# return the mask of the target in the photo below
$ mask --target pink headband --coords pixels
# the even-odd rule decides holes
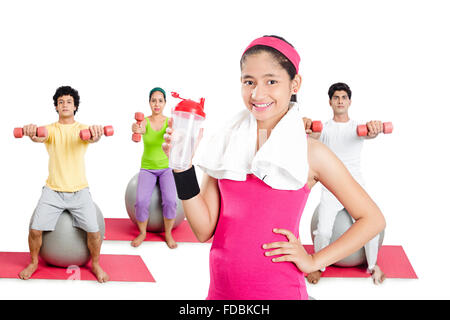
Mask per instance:
[[[262,37],[256,39],[250,43],[250,45],[245,49],[244,53],[249,49],[254,46],[258,45],[262,45],[271,47],[281,52],[295,67],[297,74],[299,69],[300,57],[297,51],[290,45],[284,41],[280,39],[273,37]]]

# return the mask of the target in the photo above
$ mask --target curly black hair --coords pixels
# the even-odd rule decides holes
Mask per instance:
[[[56,108],[57,104],[57,100],[62,96],[68,95],[72,97],[74,100],[74,104],[76,108],[75,112],[74,110],[74,116],[78,110],[79,105],[80,101],[80,97],[78,91],[69,86],[60,86],[56,91],[53,97],[54,105]]]
[[[292,62],[283,54],[279,51],[271,47],[263,45],[255,45],[246,51],[242,56],[240,62],[241,69],[246,57],[250,55],[256,54],[264,51],[269,52],[280,65],[284,69],[286,70],[291,80],[294,79],[295,75],[297,74],[296,69]],[[265,35],[262,37],[272,37],[277,38],[285,42],[294,48],[294,46],[282,37],[274,35]],[[296,94],[291,96],[291,102],[297,102],[297,98]]]
[[[340,82],[336,83],[333,83],[335,84],[331,85],[328,91],[328,95],[330,100],[331,100],[336,90],[337,91],[345,91],[347,94],[349,99],[351,99],[352,93],[349,86],[347,84]]]

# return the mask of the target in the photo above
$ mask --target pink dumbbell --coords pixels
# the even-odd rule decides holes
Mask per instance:
[[[85,141],[91,139],[91,133],[89,129],[84,129],[80,131],[80,138]],[[114,130],[112,126],[108,125],[110,126],[105,126],[103,129],[105,137],[106,136],[111,136],[114,134]]]
[[[143,121],[145,117],[143,113],[141,112],[136,112],[135,115],[135,119],[137,122],[135,123],[139,124]],[[141,138],[141,134],[135,133],[133,133],[132,137],[132,141],[136,142],[140,142]]]
[[[37,127],[36,131],[36,135],[39,137],[46,137],[48,134],[47,128],[43,126],[41,127]],[[13,133],[15,138],[21,138],[24,136],[24,132],[23,128],[17,127],[19,128],[14,128],[14,129]]]
[[[323,128],[323,125],[321,121],[312,121],[312,123],[311,128],[312,132],[321,132]]]
[[[362,124],[357,126],[357,135],[360,136],[367,136],[368,134],[368,129],[366,124]],[[384,134],[388,134],[392,133],[393,129],[393,125],[392,122],[384,122],[383,125],[383,132]]]

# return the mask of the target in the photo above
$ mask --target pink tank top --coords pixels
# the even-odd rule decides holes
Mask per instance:
[[[216,300],[269,300],[287,300],[308,299],[304,276],[302,272],[291,262],[283,262],[275,263],[271,261],[272,257],[264,256],[265,251],[262,247],[263,244],[278,241],[287,241],[286,237],[272,232],[273,228],[281,228],[289,230],[298,237],[300,219],[310,191],[307,185],[297,191],[273,189],[258,178],[253,175],[247,175],[247,181],[236,181],[223,179],[218,181],[221,195],[221,208],[219,218],[210,252],[210,286],[207,299]]]

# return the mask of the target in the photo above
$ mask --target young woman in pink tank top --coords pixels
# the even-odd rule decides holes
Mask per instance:
[[[203,242],[214,236],[210,254],[210,286],[207,299],[308,299],[303,273],[310,273],[332,264],[358,250],[385,227],[384,217],[377,206],[363,189],[352,177],[337,157],[326,147],[315,139],[307,139],[305,166],[308,171],[305,185],[297,190],[288,190],[272,188],[261,179],[249,173],[244,180],[217,179],[204,172],[200,189],[197,183],[193,166],[187,171],[175,173],[178,194],[183,203],[184,211],[192,229],[199,240]],[[245,106],[256,120],[258,133],[263,129],[269,138],[272,131],[287,113],[291,101],[295,101],[302,80],[298,72],[300,58],[293,46],[283,39],[275,36],[264,36],[253,41],[246,49],[241,59],[241,73],[242,95]],[[342,237],[319,252],[309,255],[303,247],[299,238],[299,225],[301,216],[311,189],[317,182],[321,182],[335,195],[356,221]],[[163,148],[169,155],[172,130],[170,120]],[[256,152],[266,142],[256,139]],[[284,150],[286,157],[290,156],[290,150]],[[305,123],[307,133],[310,125]],[[303,125],[299,118],[299,125]]]

